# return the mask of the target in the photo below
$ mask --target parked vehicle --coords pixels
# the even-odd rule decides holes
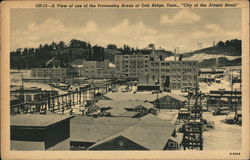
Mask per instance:
[[[221,108],[217,108],[219,109],[213,112],[214,117],[216,115],[228,115],[230,111],[229,108],[230,107],[219,107]]]

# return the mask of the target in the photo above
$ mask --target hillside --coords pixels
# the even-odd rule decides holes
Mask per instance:
[[[213,54],[218,55],[218,54],[222,55],[233,56],[241,56],[241,40],[234,39],[232,40],[228,40],[225,42],[221,42],[223,41],[218,42],[215,46],[201,49],[191,52],[184,53],[183,56],[184,57],[190,57],[196,54],[204,53],[207,54]]]
[[[113,63],[114,63],[115,55],[122,54],[151,54],[151,48],[137,49],[126,45],[122,48],[117,48],[116,44],[110,44],[105,47],[95,45],[95,46],[83,41],[73,39],[68,46],[62,41],[57,44],[53,42],[50,44],[41,45],[37,48],[30,48],[18,49],[10,53],[10,63],[11,69],[18,69],[44,67],[49,67],[56,66],[67,67],[73,62],[78,59],[93,60],[102,60],[106,59]],[[224,42],[221,41],[216,44],[216,46],[205,48],[191,52],[186,53],[182,54],[182,60],[195,60],[199,62],[201,67],[208,67],[216,65],[216,59],[219,59],[219,66],[237,65],[241,65],[241,40],[233,39],[235,40],[228,40]],[[170,60],[174,60],[174,52],[168,51],[162,49],[154,51],[160,56],[161,59]],[[177,58],[181,55],[177,55]]]
[[[242,56],[241,49],[241,40],[234,39],[229,41],[223,42],[222,41],[218,42],[216,46],[205,48],[191,52],[186,53],[182,54],[183,60],[195,60],[199,62],[199,66],[202,67],[209,67],[217,65],[218,66],[226,66],[241,65],[241,54]],[[218,61],[218,65],[217,63]]]

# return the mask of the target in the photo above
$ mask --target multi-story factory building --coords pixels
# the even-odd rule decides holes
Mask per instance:
[[[121,74],[123,78],[130,79],[134,79],[139,80],[139,84],[147,86],[157,85],[161,88],[166,88],[176,90],[178,90],[189,87],[194,88],[198,80],[198,75],[199,69],[196,61],[165,61],[159,58],[153,48],[152,54],[150,55],[139,54],[135,55],[116,55],[115,58],[116,71]]]
[[[123,78],[134,79],[139,79],[137,78],[141,75],[139,74],[147,73],[149,70],[150,55],[134,54],[136,55],[115,55],[115,64],[117,73],[120,73]]]
[[[161,87],[176,90],[178,90],[189,87],[194,88],[196,85],[198,81],[198,72],[199,72],[196,61],[151,61],[149,66],[149,72],[145,73],[141,76],[139,78],[140,83],[145,84],[159,84]]]
[[[31,73],[32,76],[35,77],[40,77],[38,78],[47,77],[53,78],[60,77],[64,77],[64,79],[67,75],[67,68],[32,68]]]
[[[78,75],[78,77],[91,78],[115,78],[116,76],[115,72],[115,68],[113,67],[109,67],[109,62],[108,60],[100,61],[92,61],[78,60],[80,61],[76,61],[71,65],[74,66],[76,68]]]
[[[54,81],[56,82],[57,81],[63,81],[67,78],[71,77],[75,77],[76,76],[76,72],[75,68],[63,68],[57,67],[59,68],[54,67],[52,68],[32,68],[31,71],[31,75],[32,77],[41,78],[49,78]]]

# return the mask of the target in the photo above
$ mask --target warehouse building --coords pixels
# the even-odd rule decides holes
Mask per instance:
[[[91,146],[88,150],[177,150],[179,147],[180,142],[177,138],[176,133],[176,126],[165,121],[155,116],[151,115],[148,115],[140,119],[142,120],[138,123],[122,131],[103,139]]]
[[[142,101],[134,100],[99,100],[95,105],[99,107],[102,110],[104,110],[112,116],[119,117],[141,117],[150,113],[156,114],[157,110],[152,103],[147,102],[140,100]]]
[[[11,150],[69,150],[70,146],[70,140],[69,142],[70,132],[70,120],[73,116],[51,115],[26,115],[28,114],[20,115],[11,116],[10,123],[10,144]]]
[[[184,106],[187,99],[188,98],[172,93],[166,92],[160,93],[142,92],[137,92],[136,94],[129,92],[120,92],[112,93],[110,92],[103,96],[104,99],[110,99],[116,101],[118,100],[123,101],[121,100],[130,101],[143,101],[153,103],[156,108],[165,109],[178,109]]]
[[[120,118],[108,117],[92,118],[86,117],[76,118],[72,121],[71,126],[71,150],[136,150],[175,150],[179,149],[180,139],[176,135],[176,126],[172,124],[167,120],[163,120],[153,115],[148,114],[140,119],[136,118],[118,117]]]
[[[90,78],[98,79],[103,78],[111,79],[116,77],[115,68],[109,66],[109,62],[108,60],[100,61],[93,61],[79,60],[75,60],[71,65],[76,68],[77,72],[77,76],[79,77]]]
[[[59,68],[54,67],[52,68],[32,68],[31,71],[31,75],[32,77],[41,78],[45,78],[43,79],[49,78],[54,82],[63,82],[68,78],[76,77],[77,75],[76,69],[72,67],[70,68],[63,68],[57,67]]]

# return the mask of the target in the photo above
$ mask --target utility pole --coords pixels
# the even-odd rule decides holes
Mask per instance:
[[[237,100],[236,93],[237,93],[235,88],[235,98],[234,96],[235,100],[235,104],[233,105],[235,105],[234,110],[235,108],[235,116],[237,119],[237,102],[236,104]]]
[[[21,71],[21,87],[20,91],[21,99],[22,103],[24,103],[24,87],[23,78],[23,74]]]
[[[199,96],[198,89],[198,81],[196,82],[195,93],[195,105],[191,112],[192,113],[193,111],[194,115],[193,117],[191,113],[189,119],[188,117],[188,122],[184,124],[183,129],[183,135],[182,144],[184,148],[184,150],[189,149],[196,149],[203,150],[203,135],[202,137],[203,132],[203,128],[202,113],[202,106],[200,105],[198,105],[198,96],[200,99],[200,103],[201,101],[201,91]]]
[[[231,73],[231,109],[233,109],[233,71],[231,70],[230,69]]]

